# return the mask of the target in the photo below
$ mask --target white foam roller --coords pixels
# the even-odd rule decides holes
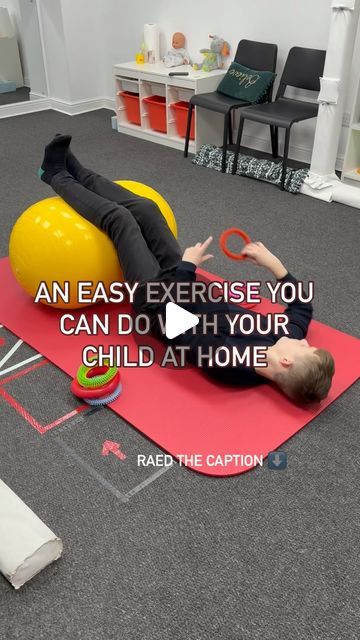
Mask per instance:
[[[340,182],[334,186],[332,200],[356,208],[360,208],[360,189]]]
[[[340,2],[336,5],[348,5],[353,4],[353,10],[335,10],[335,5],[333,4],[334,9],[331,14],[329,37],[323,76],[326,78],[339,80],[339,88],[336,103],[330,104],[324,103],[320,104],[318,113],[310,171],[319,176],[327,176],[333,173],[337,155],[348,80],[357,28],[360,6],[360,0],[353,3]]]
[[[63,549],[62,542],[10,488],[0,479],[0,571],[9,581],[16,590],[52,562],[60,557]]]

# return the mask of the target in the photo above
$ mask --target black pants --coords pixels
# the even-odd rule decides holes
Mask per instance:
[[[160,277],[162,272],[170,271],[181,259],[181,250],[158,207],[152,200],[136,196],[130,191],[81,166],[73,175],[64,170],[54,176],[51,183],[52,189],[81,215],[107,234],[116,248],[125,280],[132,284],[136,282],[142,283]]]

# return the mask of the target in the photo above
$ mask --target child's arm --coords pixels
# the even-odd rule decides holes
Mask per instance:
[[[194,263],[183,260],[177,265],[175,276],[175,281],[180,282],[196,282],[196,266]]]
[[[278,257],[273,254],[260,242],[251,242],[244,247],[241,253],[247,257],[253,263],[266,268],[278,279],[282,279],[287,275],[288,271]]]
[[[273,254],[260,242],[252,242],[245,246],[242,253],[248,257],[251,261],[259,266],[263,266],[269,270],[278,281],[297,283],[296,278],[290,274],[281,261]],[[306,335],[313,313],[313,307],[311,302],[303,302],[296,298],[293,302],[289,304],[285,311],[286,314],[289,318],[287,329],[288,333],[283,335],[294,338],[303,339]]]

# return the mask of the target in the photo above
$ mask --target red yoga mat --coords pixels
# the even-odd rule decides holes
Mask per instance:
[[[126,368],[122,369],[123,392],[110,408],[167,452],[177,458],[181,456],[182,463],[198,472],[215,476],[237,475],[249,469],[249,459],[243,456],[263,458],[276,449],[307,424],[358,379],[360,370],[360,340],[313,320],[308,335],[310,343],[330,350],[335,358],[336,371],[329,397],[316,409],[298,408],[277,390],[266,384],[256,388],[243,389],[229,388],[212,382],[198,369],[191,367],[184,369],[162,368],[156,364],[148,368]],[[8,259],[1,259],[0,264],[0,322],[73,378],[80,363],[82,349],[88,344],[128,344],[131,356],[136,359],[139,337],[127,336],[63,336],[58,328],[61,311],[34,304],[30,297],[22,291],[11,273]],[[88,308],[87,313],[91,317],[91,312],[116,314],[130,311],[123,305],[102,305]],[[263,313],[280,310],[279,306],[265,299],[256,309]],[[141,339],[142,344],[157,344],[159,350],[163,346],[144,335]],[[202,271],[207,280],[220,280],[217,276]],[[225,455],[234,456],[224,467]],[[85,310],[71,312],[77,315]]]

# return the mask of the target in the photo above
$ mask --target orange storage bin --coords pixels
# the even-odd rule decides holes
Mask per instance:
[[[155,130],[163,133],[167,133],[166,112],[166,102],[165,97],[155,95],[144,98],[143,100],[148,106],[148,112],[150,123],[150,127]]]
[[[124,104],[128,121],[133,124],[139,125],[141,124],[140,115],[140,107],[139,94],[128,91],[120,91],[118,95],[122,97]]]
[[[175,116],[176,124],[178,135],[184,138],[186,137],[186,133],[188,113],[189,107],[188,102],[184,101],[180,101],[172,104],[171,107]],[[195,115],[193,110],[191,126],[190,131],[190,139],[193,140],[195,139]]]

